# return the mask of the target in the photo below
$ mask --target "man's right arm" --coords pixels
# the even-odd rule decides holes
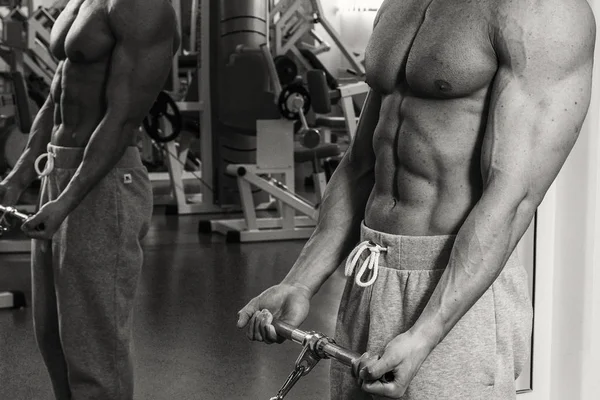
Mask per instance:
[[[303,249],[298,259],[282,283],[307,289],[312,296],[344,260],[359,239],[361,223],[364,217],[367,202],[375,182],[374,168],[375,164],[375,155],[373,149],[373,134],[378,123],[381,104],[381,96],[371,90],[367,96],[362,111],[355,138],[327,185],[320,208],[318,222],[314,232]]]
[[[27,145],[15,166],[4,181],[20,188],[25,189],[38,177],[34,167],[35,160],[46,151],[47,145],[50,142],[54,123],[54,112],[55,104],[50,94],[37,114],[32,125]]]

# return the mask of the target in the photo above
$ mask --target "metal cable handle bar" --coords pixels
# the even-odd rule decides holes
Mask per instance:
[[[7,216],[17,219],[22,222],[25,222],[31,216],[20,212],[16,209],[17,208],[0,205],[0,236],[11,228],[11,224],[7,220]]]
[[[339,346],[331,339],[315,332],[307,332],[293,327],[279,320],[274,320],[272,323],[278,335],[286,339],[303,346],[309,345],[316,354],[323,358],[332,358],[343,364],[351,367],[353,362],[362,356],[358,353]],[[309,342],[314,341],[314,343]]]
[[[16,208],[12,207],[8,207],[0,205],[0,215],[2,219],[6,216],[8,215],[16,218],[23,222],[25,222],[30,216],[26,214],[19,212]]]
[[[291,326],[279,320],[273,320],[272,324],[275,329],[277,334],[281,337],[303,346],[303,350],[297,360],[293,371],[288,377],[276,396],[272,397],[271,400],[282,400],[302,376],[306,376],[321,359],[325,359],[332,358],[345,365],[351,367],[362,356],[358,353],[344,348],[336,344],[334,340],[318,332],[307,332]],[[386,383],[394,380],[393,372],[387,372],[379,381]]]

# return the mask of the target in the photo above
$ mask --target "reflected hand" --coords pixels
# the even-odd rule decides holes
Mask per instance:
[[[37,213],[24,222],[22,226],[22,231],[29,237],[33,239],[47,240],[51,240],[53,236],[58,230],[66,218],[69,212],[68,208],[58,201],[50,201],[42,206]]]

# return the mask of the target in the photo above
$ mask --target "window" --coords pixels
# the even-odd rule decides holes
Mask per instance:
[[[384,0],[339,0],[341,10],[345,11],[358,12],[362,12],[377,11],[383,1]]]

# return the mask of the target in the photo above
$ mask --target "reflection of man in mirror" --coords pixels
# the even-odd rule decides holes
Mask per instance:
[[[354,142],[329,183],[321,206],[318,225],[289,274],[279,285],[267,289],[241,310],[238,326],[247,328],[249,338],[273,343],[278,338],[271,323],[274,317],[298,327],[309,312],[309,301],[338,266],[345,263],[348,279],[340,307],[336,332],[337,344],[365,354],[351,372],[332,362],[331,399],[368,399],[379,396],[409,400],[457,399],[482,400],[515,399],[515,381],[528,360],[532,321],[532,310],[525,271],[514,250],[575,143],[590,102],[595,26],[594,16],[585,0],[507,1],[447,1],[385,0],[379,11],[366,53],[367,81],[372,89],[364,106]],[[395,380],[385,383],[379,379],[391,370]]]
[[[0,204],[14,205],[23,191],[39,174],[45,176],[39,212],[23,224],[23,231],[34,240],[32,256],[33,308],[36,338],[58,400],[79,399],[133,400],[132,315],[135,295],[143,257],[140,241],[147,232],[152,214],[152,188],[138,151],[133,145],[138,128],[166,81],[178,43],[175,13],[169,3],[162,0],[70,0],[52,28],[50,50],[59,61],[49,95],[34,121],[26,148],[13,171],[0,185]],[[34,165],[46,156],[45,170],[36,172]]]

